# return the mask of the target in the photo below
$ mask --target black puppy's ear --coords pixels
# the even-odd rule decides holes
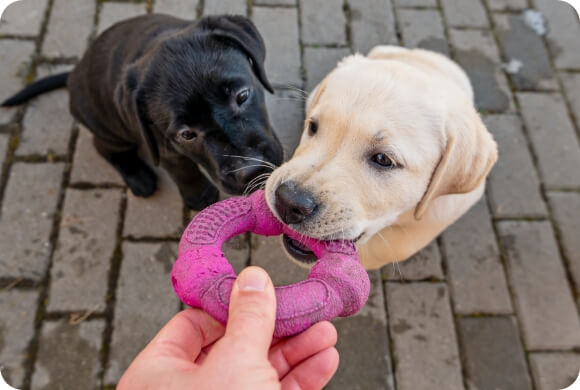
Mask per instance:
[[[201,22],[202,27],[210,31],[214,37],[232,43],[240,48],[249,57],[254,73],[263,85],[270,93],[274,93],[273,88],[267,78],[264,67],[266,51],[262,37],[251,20],[243,16],[237,15],[228,15],[224,16],[210,16],[205,18]]]
[[[114,102],[125,123],[130,126],[139,130],[146,143],[154,164],[159,166],[160,155],[158,146],[152,130],[151,122],[147,115],[146,95],[143,89],[139,88],[139,79],[137,67],[133,65],[127,68],[121,78],[121,79],[114,92]]]

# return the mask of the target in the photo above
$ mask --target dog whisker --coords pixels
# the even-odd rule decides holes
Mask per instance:
[[[247,184],[246,188],[243,193],[245,196],[252,192],[258,187],[264,185],[267,180],[271,173],[272,172],[267,172],[269,173],[264,173],[259,175],[254,178]]]
[[[225,172],[225,174],[229,174],[232,173],[245,169],[255,167],[263,167],[267,168],[272,169],[272,168],[264,164],[252,164],[254,165],[249,165],[245,166]]]
[[[278,166],[270,162],[260,159],[253,157],[246,156],[232,155],[223,155],[226,157],[240,158],[246,160],[256,161],[264,164],[273,169],[277,168]]]
[[[396,268],[399,272],[400,276],[400,280],[403,281],[405,279],[403,274],[397,261],[393,263],[393,267],[394,271]],[[380,232],[375,233],[379,236],[388,248],[392,248],[390,244],[384,237]]]

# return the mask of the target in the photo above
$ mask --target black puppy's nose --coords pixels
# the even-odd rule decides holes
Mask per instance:
[[[312,195],[308,192],[298,188],[294,182],[284,182],[275,190],[275,208],[283,222],[287,224],[296,224],[301,222],[314,213],[317,208],[317,204]]]
[[[251,164],[246,166],[238,168],[234,175],[237,182],[245,185],[249,184],[251,180],[262,174],[271,171],[266,168],[262,166]]]

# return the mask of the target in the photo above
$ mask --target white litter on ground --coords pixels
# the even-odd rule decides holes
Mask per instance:
[[[546,22],[544,16],[539,11],[532,9],[528,9],[523,11],[522,16],[525,24],[537,34],[537,35],[542,36],[546,34],[547,32]]]
[[[506,63],[502,63],[500,66],[506,73],[511,74],[515,74],[519,73],[519,72],[523,66],[523,63],[519,60],[515,59],[511,59],[510,61]]]

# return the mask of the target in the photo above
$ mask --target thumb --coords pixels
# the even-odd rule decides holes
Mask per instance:
[[[228,343],[230,348],[242,353],[249,358],[267,358],[268,351],[271,343],[275,325],[276,311],[276,300],[274,286],[266,271],[258,267],[248,267],[241,272],[233,286],[230,299],[229,316],[223,341]]]

